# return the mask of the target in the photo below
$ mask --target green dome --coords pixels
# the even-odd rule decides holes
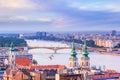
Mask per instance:
[[[76,53],[74,44],[74,40],[72,43],[72,50],[70,54],[71,56],[71,58],[76,58],[77,53]]]
[[[88,53],[89,54],[87,50],[86,40],[85,39],[84,44],[82,54],[83,59],[84,58],[88,57]]]

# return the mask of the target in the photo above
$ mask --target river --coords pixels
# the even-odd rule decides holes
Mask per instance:
[[[71,49],[62,49],[62,50],[58,50],[57,53],[54,53],[54,51],[53,50],[49,50],[49,49],[31,49],[31,50],[29,50],[29,53],[32,53],[33,54],[33,58],[36,59],[40,65],[48,65],[49,64],[50,65],[50,64],[62,64],[62,65],[65,65],[68,66],[68,61],[70,56]],[[113,69],[119,72],[120,72],[120,56],[116,56],[116,55],[105,55],[105,54],[100,54],[95,52],[89,52],[89,57],[90,57],[90,66],[96,66],[97,67],[101,66],[101,68],[103,69],[103,66],[105,66],[105,69]],[[48,46],[49,45],[49,46],[58,46],[57,44],[59,44],[59,46],[64,46],[64,45],[66,46],[65,44],[62,43],[59,43],[57,42],[57,44],[55,42],[51,42],[51,41],[33,41],[33,42],[31,41],[32,45],[31,46],[33,45],[34,46],[37,44],[38,45],[40,46],[41,44],[45,46]],[[80,63],[80,58],[81,58],[81,52],[77,52],[79,54],[77,56],[79,60],[79,63]],[[34,44],[34,45],[33,44]]]

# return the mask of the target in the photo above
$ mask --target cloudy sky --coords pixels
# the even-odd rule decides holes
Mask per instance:
[[[120,0],[0,0],[0,31],[93,31],[98,30],[96,31],[120,30]]]

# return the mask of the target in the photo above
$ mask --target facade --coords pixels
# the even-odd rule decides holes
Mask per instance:
[[[35,72],[25,69],[25,67],[30,65],[31,63],[29,58],[20,58],[22,59],[18,58],[15,58],[14,50],[13,43],[11,43],[10,50],[8,58],[8,66],[6,70],[5,70],[3,75],[2,80],[27,80],[25,79],[30,80],[28,79],[36,80],[40,80],[40,74],[41,73],[37,72],[33,71]],[[18,69],[19,64],[20,65],[21,65],[25,66],[21,69]]]
[[[89,69],[90,67],[90,58],[88,56],[89,52],[88,54],[87,48],[86,41],[85,39],[84,44],[82,54],[81,60],[80,64],[81,68],[85,69]]]
[[[88,76],[84,76],[83,72],[82,72],[81,68],[68,68],[64,69],[61,69],[57,72],[55,76],[55,80],[86,80],[86,77]]]
[[[13,56],[10,55],[15,55],[12,57],[17,58],[29,58],[32,62],[33,56],[33,55],[28,53],[28,52],[25,48],[23,52],[19,51],[12,51],[10,48],[10,51],[2,50],[0,50],[0,65],[1,67],[6,65],[11,62],[10,61],[9,59]],[[14,48],[15,47],[11,48],[14,49]],[[13,61],[14,61],[14,60],[13,59]]]
[[[19,70],[13,69],[8,68],[4,73],[3,76],[2,80],[40,80],[40,73],[38,72],[29,71],[24,69]]]
[[[72,46],[72,50],[70,54],[69,63],[69,67],[72,68],[78,67],[78,59],[76,55],[77,55],[76,51],[75,50],[74,42],[73,40]]]
[[[48,33],[44,32],[36,32],[36,36],[40,39],[47,36],[45,35]]]
[[[81,75],[83,74],[56,74],[56,78],[55,76],[56,79],[54,80],[84,80],[83,76]]]
[[[116,40],[108,39],[98,39],[100,38],[94,40],[96,45],[105,47],[112,48],[116,46],[116,45],[120,43],[120,40]]]
[[[32,70],[36,70],[40,72],[40,77],[41,75],[40,80],[57,80],[55,79],[55,75],[58,71],[58,70],[67,68],[63,65],[32,65],[30,69]]]

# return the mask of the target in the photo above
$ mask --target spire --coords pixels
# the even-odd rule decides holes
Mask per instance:
[[[13,42],[11,42],[10,46],[10,50],[11,52],[15,50],[14,49]]]
[[[88,53],[89,54],[87,50],[87,47],[86,40],[85,38],[84,42],[82,54],[83,59],[84,58],[88,57]]]
[[[74,41],[73,39],[72,46],[72,50],[70,54],[71,56],[71,58],[76,58],[77,52],[76,54],[75,48]]]
[[[15,60],[14,47],[13,42],[11,42],[10,47],[9,59],[9,63],[10,69],[15,69]]]

